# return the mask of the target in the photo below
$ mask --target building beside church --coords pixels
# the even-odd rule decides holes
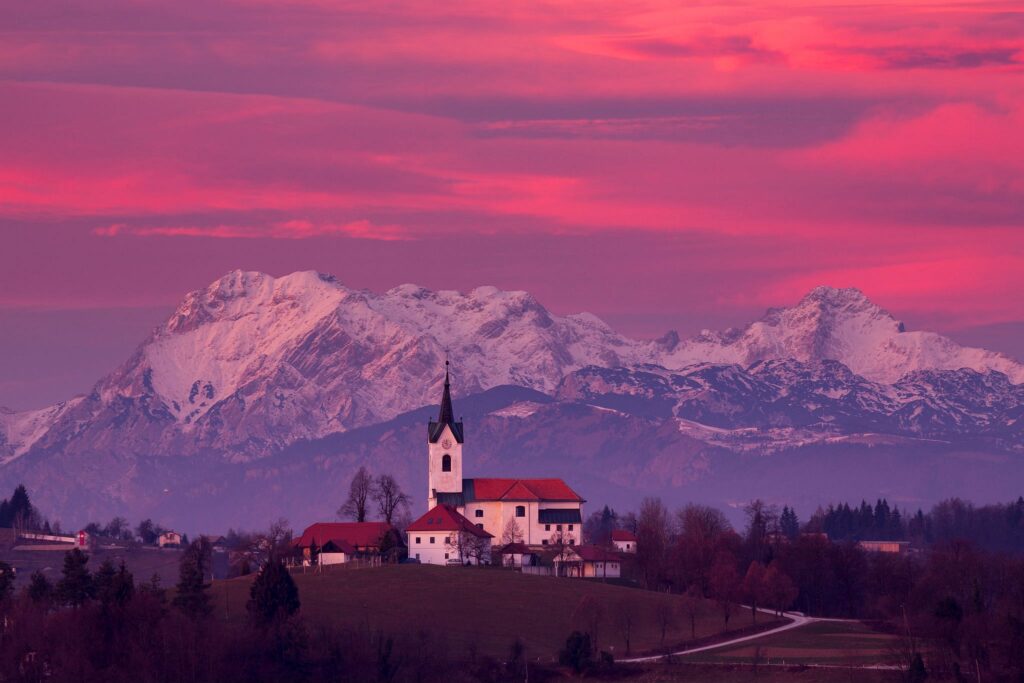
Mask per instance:
[[[465,433],[463,423],[455,419],[452,401],[448,365],[446,360],[445,379],[438,420],[428,423],[428,470],[427,513],[409,528],[419,528],[428,518],[451,515],[434,512],[439,508],[456,513],[503,544],[514,542],[538,549],[551,545],[577,546],[582,543],[582,506],[585,500],[559,478],[463,478],[463,452]],[[410,556],[416,555],[414,532],[410,531],[408,545]],[[433,562],[422,551],[420,561]],[[443,556],[431,552],[430,557],[436,559]]]

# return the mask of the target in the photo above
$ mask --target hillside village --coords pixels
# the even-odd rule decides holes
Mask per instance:
[[[158,624],[151,637],[166,643],[171,634],[190,634],[194,656],[231,671],[230,650],[220,641],[201,642],[210,619],[269,648],[252,657],[246,680],[289,680],[296,672],[280,649],[291,629],[326,628],[302,647],[307,658],[318,648],[344,649],[357,667],[346,680],[454,680],[467,652],[503,658],[500,673],[485,667],[464,680],[520,680],[553,667],[602,680],[657,670],[684,680],[736,664],[759,670],[761,644],[751,652],[735,648],[753,638],[792,661],[841,666],[806,657],[807,645],[858,653],[863,680],[922,680],[923,670],[956,680],[957,671],[1013,672],[1019,637],[1005,627],[1020,611],[1020,585],[993,580],[1024,571],[1014,553],[1024,552],[1024,501],[976,508],[957,499],[914,514],[886,502],[830,505],[801,524],[794,510],[755,500],[746,505],[747,526],[739,534],[715,508],[689,503],[672,512],[660,498],[646,497],[636,513],[617,514],[607,506],[586,514],[587,500],[572,482],[549,476],[510,478],[477,476],[472,457],[472,435],[456,414],[448,363],[437,413],[425,426],[426,494],[418,504],[389,474],[355,470],[337,520],[316,521],[295,536],[283,518],[263,531],[188,535],[145,519],[133,528],[121,517],[65,534],[33,506],[23,485],[0,504],[0,611],[16,608],[41,617],[108,620],[111,613],[132,624],[128,605],[137,602],[143,624]],[[61,663],[59,653],[18,615],[26,643],[14,660],[15,670],[45,673]],[[457,651],[435,662],[436,678],[415,673],[424,661],[422,624],[443,621],[445,635],[425,649],[455,646]],[[966,610],[996,636],[958,626],[954,648],[946,620]],[[973,608],[958,576],[969,577],[997,608]],[[394,679],[385,654],[401,636],[405,678]],[[466,596],[481,593],[506,619],[488,620]],[[189,660],[176,650],[163,648],[161,670]],[[736,653],[735,659],[688,657],[707,650]],[[966,662],[960,652],[986,651],[987,664]],[[109,661],[96,664],[103,673],[120,664]],[[850,626],[828,630],[836,617]],[[901,639],[912,628],[922,640]],[[684,670],[671,669],[681,654]]]

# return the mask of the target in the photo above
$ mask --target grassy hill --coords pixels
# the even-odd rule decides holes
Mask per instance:
[[[304,616],[313,623],[411,636],[423,633],[457,651],[476,652],[503,658],[517,637],[524,641],[528,658],[550,662],[573,629],[593,631],[596,623],[598,646],[624,657],[627,614],[631,623],[631,649],[633,654],[661,647],[661,615],[670,614],[664,645],[678,646],[691,638],[683,597],[577,579],[529,576],[506,570],[418,565],[402,565],[368,569],[343,569],[320,574],[295,574]],[[248,577],[214,583],[215,614],[232,622],[245,619],[244,607],[249,595]],[[723,631],[723,619],[714,602],[702,602],[696,619],[696,638],[711,638]],[[750,610],[737,610],[729,621],[732,631],[752,626]],[[759,615],[758,624],[771,620],[769,616]]]

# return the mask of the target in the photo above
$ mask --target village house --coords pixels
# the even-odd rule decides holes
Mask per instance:
[[[324,523],[311,524],[293,544],[300,550],[302,565],[329,565],[346,563],[358,558],[377,557],[389,548],[401,547],[401,538],[397,531],[390,525],[385,522],[356,522]]]
[[[482,528],[480,524],[475,524],[461,514],[452,506],[440,503],[407,527],[407,541],[409,556],[418,560],[422,563],[443,565],[452,564],[489,564],[491,560],[491,543],[493,536]]]
[[[585,578],[620,578],[622,558],[619,553],[596,546],[587,545],[567,548],[554,558],[555,574],[559,576]]]
[[[179,547],[182,543],[182,535],[174,531],[165,531],[158,536],[157,544],[160,548],[169,547]]]
[[[863,540],[858,542],[858,547],[869,552],[877,552],[897,554],[903,554],[909,549],[910,543],[906,541],[878,540]]]
[[[438,419],[428,423],[428,485],[427,510],[433,510],[440,505],[449,506],[482,530],[507,542],[520,542],[537,549],[552,544],[578,545],[582,538],[582,506],[585,500],[559,478],[463,478],[463,450],[465,435],[463,423],[454,419],[447,360],[444,386]]]
[[[635,553],[637,548],[636,541],[636,537],[633,532],[623,529],[614,529],[611,534],[611,542],[617,551],[627,553]]]
[[[494,555],[499,559],[499,564],[506,567],[519,568],[539,565],[539,555],[522,542],[513,542],[501,547],[494,551]]]

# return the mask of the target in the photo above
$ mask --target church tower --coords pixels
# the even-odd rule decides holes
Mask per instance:
[[[437,421],[431,421],[428,425],[428,510],[433,508],[437,503],[446,503],[461,505],[462,485],[462,449],[464,441],[463,423],[455,421],[451,397],[449,374],[449,362],[445,360],[445,378],[440,410]]]

